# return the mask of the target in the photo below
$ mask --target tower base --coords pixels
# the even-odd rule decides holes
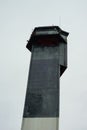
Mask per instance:
[[[23,118],[22,129],[20,130],[58,130],[59,123],[59,119],[57,118]]]

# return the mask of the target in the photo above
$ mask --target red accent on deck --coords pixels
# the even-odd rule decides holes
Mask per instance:
[[[41,44],[42,46],[42,44],[47,45],[57,44],[58,39],[56,38],[55,38],[51,37],[53,38],[42,38],[37,40],[37,43]]]

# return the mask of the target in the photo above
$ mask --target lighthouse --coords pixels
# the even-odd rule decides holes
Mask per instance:
[[[59,128],[59,112],[60,92],[60,78],[66,69],[67,67],[67,36],[70,34],[59,27],[57,26],[46,26],[44,27],[36,27],[32,33],[30,38],[26,46],[27,48],[31,53],[31,59],[29,73],[27,86],[25,102],[24,107],[23,117],[22,126],[21,130],[58,130]]]

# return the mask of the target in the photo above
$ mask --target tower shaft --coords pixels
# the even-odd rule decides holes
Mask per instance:
[[[60,70],[59,59],[58,46],[52,47],[35,47],[34,45],[32,52],[30,68],[28,81],[26,97],[25,104],[24,112],[24,116],[22,130],[45,130],[54,130],[52,129],[56,130],[58,126],[59,110],[59,84]],[[25,127],[28,126],[29,124],[29,128],[26,129]],[[44,126],[44,127],[41,126],[45,125]]]

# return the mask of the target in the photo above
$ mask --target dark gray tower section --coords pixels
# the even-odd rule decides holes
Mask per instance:
[[[27,89],[25,103],[24,109],[24,113],[23,117],[26,118],[39,118],[46,117],[50,118],[59,117],[59,81],[60,77],[63,73],[67,67],[67,39],[68,33],[62,30],[57,26],[50,26],[48,27],[39,27],[35,28],[33,32],[29,41],[28,42],[27,47],[32,53],[31,58],[30,69],[29,73]]]
[[[30,71],[29,75],[28,84],[26,100],[25,105],[24,117],[54,117],[59,116],[59,82],[58,77],[59,79],[59,68],[58,63],[59,65],[58,56],[58,48],[56,47],[38,47],[33,47],[33,51],[31,61]]]

